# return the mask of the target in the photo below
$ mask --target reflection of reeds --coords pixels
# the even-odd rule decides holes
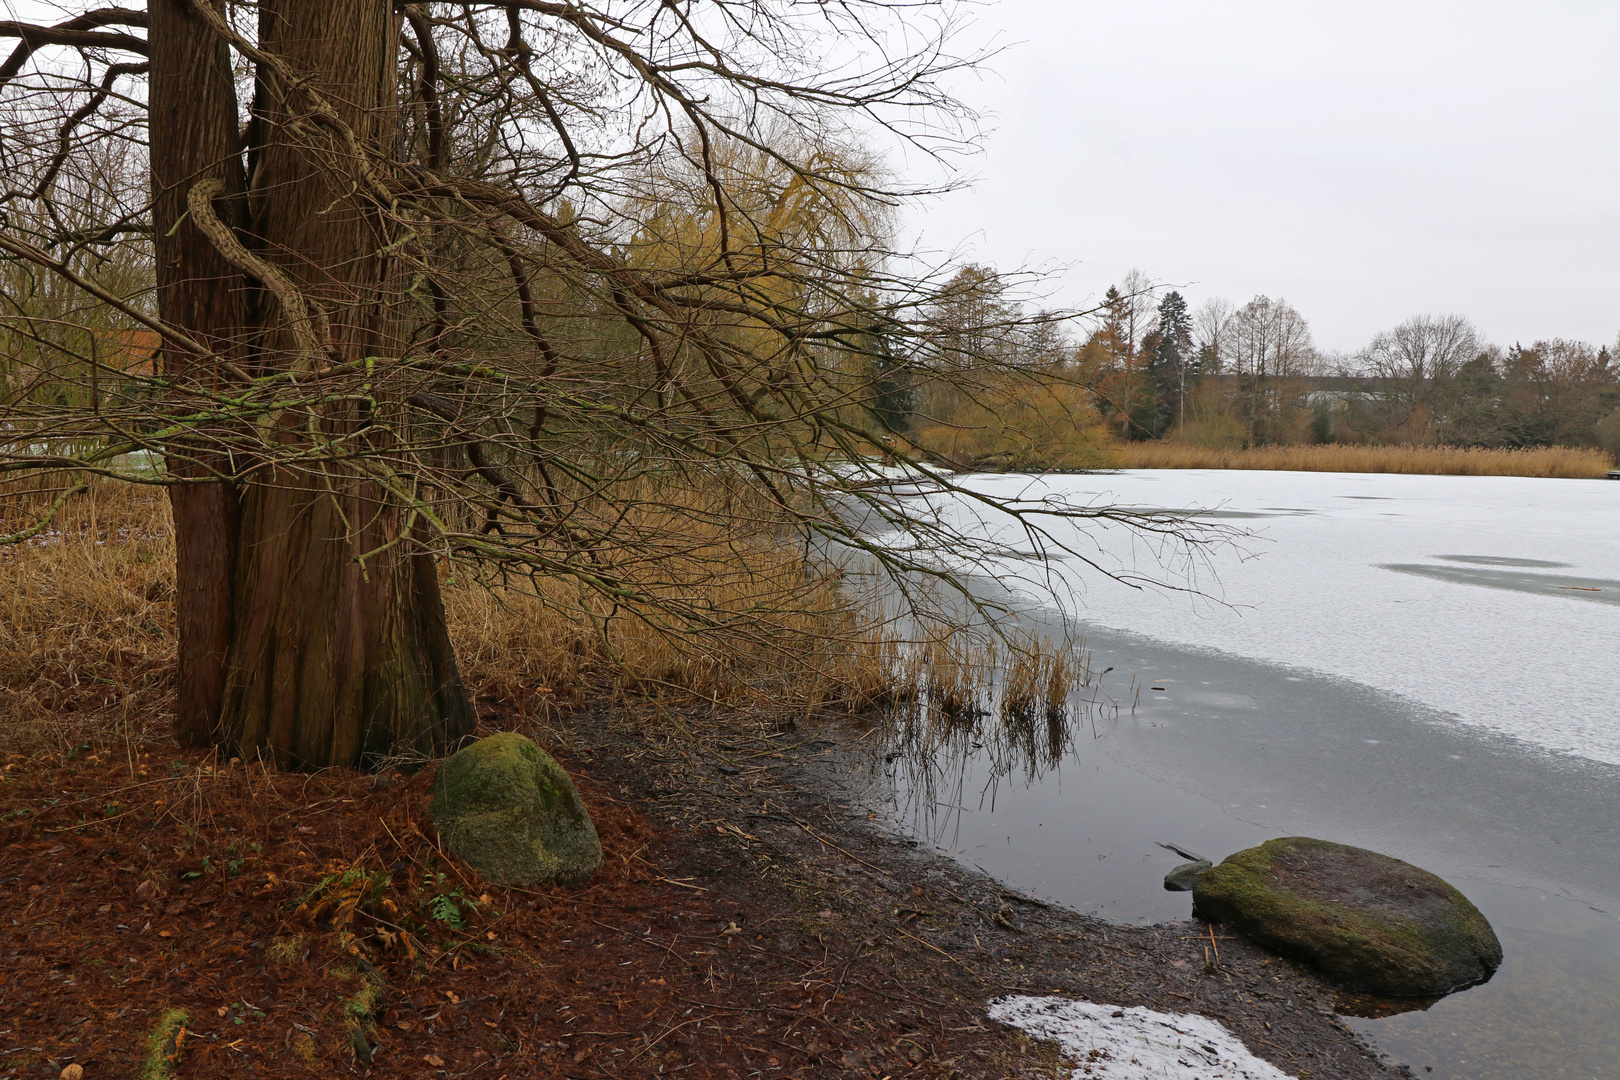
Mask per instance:
[[[902,667],[919,691],[917,698],[890,709],[886,744],[902,813],[913,819],[913,827],[937,838],[950,833],[951,823],[964,811],[993,808],[1002,782],[1029,783],[1060,768],[1074,748],[1074,738],[1089,716],[1118,712],[1096,682],[1082,641],[1017,635],[995,639],[960,633],[901,648]],[[983,786],[973,791],[970,778]]]
[[[951,634],[940,627],[940,632],[921,635],[921,640],[890,641],[888,680],[891,691],[882,713],[889,742],[900,754],[918,759],[932,755],[948,743],[969,743],[984,711],[980,702],[988,696],[992,658],[987,645],[968,634]]]
[[[1089,681],[1083,656],[1075,643],[1054,644],[1045,638],[1017,643],[1004,670],[999,709],[1002,726],[1002,739],[1031,776],[1042,767],[1053,767],[1061,760],[1070,742],[1070,696]]]
[[[1283,445],[1238,449],[1203,447],[1165,441],[1123,443],[1111,451],[1120,467],[1142,469],[1221,469],[1465,475],[1505,475],[1554,478],[1603,478],[1612,464],[1608,453],[1592,448],[1544,447],[1521,449],[1434,446],[1308,445]]]
[[[987,691],[993,653],[973,642],[967,634],[961,634],[927,641],[922,650],[924,696],[931,719],[948,727],[971,727],[982,712],[980,701]]]
[[[889,685],[909,688],[910,694],[895,694],[886,713],[891,744],[902,756],[919,761],[988,750],[997,773],[1021,772],[1031,777],[1058,764],[1069,747],[1076,695],[1091,679],[1080,643],[1031,637],[995,638],[960,632],[933,636],[899,647]]]

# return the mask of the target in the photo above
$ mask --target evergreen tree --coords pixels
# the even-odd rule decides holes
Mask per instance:
[[[1151,347],[1148,351],[1148,370],[1157,390],[1157,398],[1160,407],[1154,434],[1159,436],[1174,423],[1180,422],[1184,409],[1187,376],[1194,361],[1194,342],[1192,322],[1186,301],[1177,291],[1172,290],[1164,296],[1157,308],[1157,325],[1150,339]]]
[[[1477,356],[1460,367],[1451,382],[1442,436],[1447,442],[1467,446],[1497,446],[1503,443],[1499,414],[1503,383],[1503,379],[1492,353],[1482,350]]]

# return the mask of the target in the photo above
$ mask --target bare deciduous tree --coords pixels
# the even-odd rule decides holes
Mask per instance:
[[[1221,367],[1240,378],[1251,447],[1270,440],[1272,421],[1277,411],[1278,380],[1311,374],[1314,370],[1316,354],[1308,324],[1298,312],[1282,300],[1275,300],[1261,295],[1237,310],[1222,326]]]
[[[1159,294],[1163,287],[1138,268],[1132,268],[1119,283],[1117,290],[1121,298],[1121,319],[1125,348],[1133,354],[1137,352],[1152,327]]]
[[[874,447],[872,357],[936,348],[922,313],[941,283],[901,272],[883,222],[904,196],[861,146],[879,133],[928,149],[962,139],[972,118],[941,90],[955,10],[949,1],[800,4],[776,0],[499,0],[388,5],[377,0],[152,0],[145,11],[98,7],[50,26],[0,23],[19,44],[0,70],[7,117],[0,253],[11,271],[65,296],[50,313],[22,303],[4,315],[8,372],[0,471],[40,480],[44,515],[8,539],[32,537],[88,476],[168,485],[178,539],[179,736],[296,766],[368,762],[401,752],[434,753],[470,730],[473,718],[445,629],[439,576],[470,564],[506,577],[572,581],[606,619],[643,618],[704,648],[730,634],[768,643],[776,625],[749,606],[721,607],[703,583],[749,569],[752,547],[788,536],[861,550],[892,571],[934,574],[930,546],[971,554],[973,542],[891,498],[864,455]],[[129,175],[89,216],[63,210],[89,190],[109,147],[130,147]],[[998,504],[1035,531],[1043,514],[1115,517],[1161,531],[1179,526],[1108,508]],[[854,501],[917,543],[878,549],[847,510]],[[50,354],[19,381],[18,340]],[[913,462],[939,491],[961,491],[950,478]],[[141,453],[162,465],[131,474]]]
[[[1192,315],[1193,332],[1197,350],[1199,374],[1219,374],[1225,328],[1235,309],[1231,302],[1221,297],[1213,297],[1201,303]]]
[[[1421,405],[1430,407],[1444,385],[1466,363],[1480,354],[1482,344],[1475,328],[1465,317],[1454,315],[1420,315],[1409,319],[1390,330],[1379,333],[1357,359],[1363,369],[1383,380],[1388,397],[1400,403],[1409,411]]]

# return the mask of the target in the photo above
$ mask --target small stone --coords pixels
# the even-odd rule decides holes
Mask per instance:
[[[1168,891],[1188,892],[1192,891],[1200,877],[1213,866],[1209,860],[1200,860],[1179,865],[1166,874],[1163,880],[1164,889]]]

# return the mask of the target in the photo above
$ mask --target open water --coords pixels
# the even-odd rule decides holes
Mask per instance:
[[[1502,937],[1507,958],[1494,980],[1418,1011],[1352,1021],[1374,1045],[1423,1074],[1445,1080],[1608,1079],[1620,1068],[1620,778],[1620,482],[1510,478],[1199,471],[1142,471],[1066,477],[981,476],[972,483],[990,494],[1169,509],[1245,533],[1188,561],[1115,525],[1058,535],[1080,555],[1006,556],[980,586],[1017,599],[1031,625],[1081,630],[1095,671],[1069,752],[1030,775],[984,747],[896,763],[895,810],[917,834],[1025,891],[1125,922],[1186,918],[1190,897],[1161,890],[1162,874],[1181,860],[1155,843],[1173,842],[1216,860],[1271,836],[1305,834],[1371,847],[1441,873],[1480,906]],[[936,507],[990,536],[1003,524],[977,520],[966,503]],[[1134,579],[1133,586],[1106,578],[1083,560]],[[1008,548],[1030,544],[1007,529]]]

